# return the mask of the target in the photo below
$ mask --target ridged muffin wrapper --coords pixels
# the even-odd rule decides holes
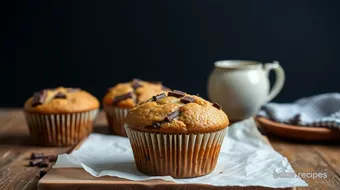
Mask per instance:
[[[122,108],[111,106],[104,105],[104,108],[108,122],[111,135],[112,134],[114,134],[122,136],[127,136],[126,132],[124,128],[125,121],[124,120],[130,109],[128,108]]]
[[[93,130],[93,123],[96,116],[98,112],[98,109],[89,111],[75,113],[61,114],[42,114],[25,112],[26,121],[32,138],[36,144],[44,146],[67,146],[74,145],[78,143],[85,137],[89,135]]]
[[[159,176],[169,175],[175,178],[183,178],[203,176],[212,172],[216,165],[220,151],[221,146],[227,129],[223,129],[219,131],[206,133],[184,134],[173,134],[146,132],[137,131],[125,125],[125,128],[130,141],[133,152],[136,165],[139,171],[148,175]]]

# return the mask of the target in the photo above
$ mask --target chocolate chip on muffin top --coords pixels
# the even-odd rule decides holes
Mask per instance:
[[[24,107],[25,111],[29,112],[46,113],[52,113],[59,114],[64,113],[81,112],[99,108],[99,101],[93,96],[87,92],[82,90],[78,88],[69,88],[60,87],[53,89],[44,89],[34,93],[33,96],[26,101]]]
[[[180,91],[170,91],[164,96],[157,95],[131,109],[126,117],[125,121],[128,126],[134,129],[142,131],[149,131],[167,133],[188,133],[207,132],[211,132],[223,129],[229,125],[229,121],[227,116],[218,104],[209,102],[198,96],[190,95]]]
[[[169,91],[169,89],[163,86],[161,82],[149,82],[138,79],[133,79],[131,82],[123,83],[118,84],[111,88],[110,88],[106,94],[103,99],[103,104],[109,106],[113,105],[122,108],[131,108],[138,104],[139,103],[144,101],[158,94],[161,94],[165,92]]]

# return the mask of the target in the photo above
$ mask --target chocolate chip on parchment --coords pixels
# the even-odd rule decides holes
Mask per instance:
[[[173,96],[179,98],[185,96],[185,93],[181,91],[176,90],[168,92],[168,96]]]
[[[56,99],[66,99],[66,94],[62,93],[63,92],[59,92],[53,97]]]
[[[32,102],[32,106],[34,107],[40,105],[44,103],[47,97],[47,90],[44,90],[34,93]]]
[[[120,102],[121,101],[122,101],[129,98],[133,98],[133,92],[131,92],[118,96],[116,96],[113,101],[113,103],[114,105]]]
[[[190,103],[195,101],[195,99],[189,96],[186,96],[181,99],[179,100],[184,103],[186,103],[184,104]]]
[[[153,96],[153,101],[156,101],[161,99],[165,97],[167,95],[164,93],[160,93],[162,94],[158,94],[155,96]]]
[[[138,89],[136,88],[142,87],[141,82],[140,84],[141,80],[137,79],[133,79],[132,84],[133,89]]]
[[[33,160],[29,162],[29,165],[32,166],[36,166],[40,165],[43,161],[43,159],[35,159],[37,160]]]
[[[44,158],[44,156],[45,158],[44,153],[31,153],[31,155],[30,159],[35,159]]]
[[[213,103],[212,105],[218,109],[221,109],[223,107],[217,103]]]
[[[48,167],[49,163],[50,162],[46,159],[42,159],[44,160],[39,164],[37,165],[42,168],[43,167]]]
[[[69,93],[81,91],[81,89],[79,88],[67,88],[67,92],[69,92]]]
[[[164,120],[164,121],[169,122],[171,121],[180,115],[180,112],[177,110],[173,112],[168,115]]]

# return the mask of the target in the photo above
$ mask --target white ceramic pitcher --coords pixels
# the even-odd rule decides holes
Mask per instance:
[[[262,105],[272,100],[281,90],[283,86],[285,78],[285,74],[284,71],[277,61],[272,63],[262,64],[255,61],[233,60],[228,60],[222,61],[215,62],[215,68],[209,76],[208,87],[208,95],[211,101],[221,104],[223,109],[226,113],[231,121],[239,121],[254,116]],[[271,70],[274,70],[276,74],[276,80],[270,93],[269,91],[270,87],[268,75]]]

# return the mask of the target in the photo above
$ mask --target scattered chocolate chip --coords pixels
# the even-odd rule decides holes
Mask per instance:
[[[220,174],[224,173],[222,172],[218,173]]]
[[[32,106],[34,107],[40,105],[44,103],[47,97],[47,90],[42,90],[42,91],[34,93],[32,102]]]
[[[43,159],[36,159],[38,160],[33,160],[29,162],[30,167],[31,166],[35,166],[40,165],[43,161]]]
[[[213,103],[212,105],[218,109],[221,109],[223,107],[217,103]]]
[[[55,162],[57,160],[58,156],[56,155],[50,155],[44,158],[49,158],[47,159],[51,162]]]
[[[186,103],[190,103],[195,101],[195,99],[189,96],[186,96],[181,99],[179,100],[182,102],[186,104]]]
[[[179,98],[185,96],[185,93],[181,91],[176,90],[168,92],[168,96],[173,96]]]
[[[162,90],[167,91],[171,91],[171,89],[164,86],[162,86]]]
[[[79,88],[67,88],[67,92],[69,92],[69,93],[81,91],[81,89]]]
[[[116,96],[113,101],[113,103],[114,105],[121,101],[122,101],[129,98],[133,98],[133,93],[131,92],[118,96]]]
[[[137,79],[133,79],[132,84],[133,89],[138,89],[136,88],[142,87],[141,82],[140,84],[141,80]]]
[[[66,99],[66,94],[62,93],[63,92],[59,92],[53,97],[56,99]]]
[[[29,158],[33,159],[37,159],[44,158],[44,156],[45,158],[44,153],[31,153],[31,157]]]
[[[180,115],[179,110],[178,112],[177,110],[173,112],[168,115],[164,120],[164,121],[168,122],[172,121],[172,120]]]
[[[48,167],[49,163],[50,162],[46,159],[44,159],[38,166],[42,168],[43,167]]]
[[[165,97],[167,95],[164,93],[160,93],[162,94],[159,94],[155,96],[153,96],[153,101],[156,101],[161,99]]]
[[[145,159],[149,161],[150,159],[149,155],[145,155]]]
[[[48,172],[45,170],[41,170],[39,173],[39,177],[41,178]]]

